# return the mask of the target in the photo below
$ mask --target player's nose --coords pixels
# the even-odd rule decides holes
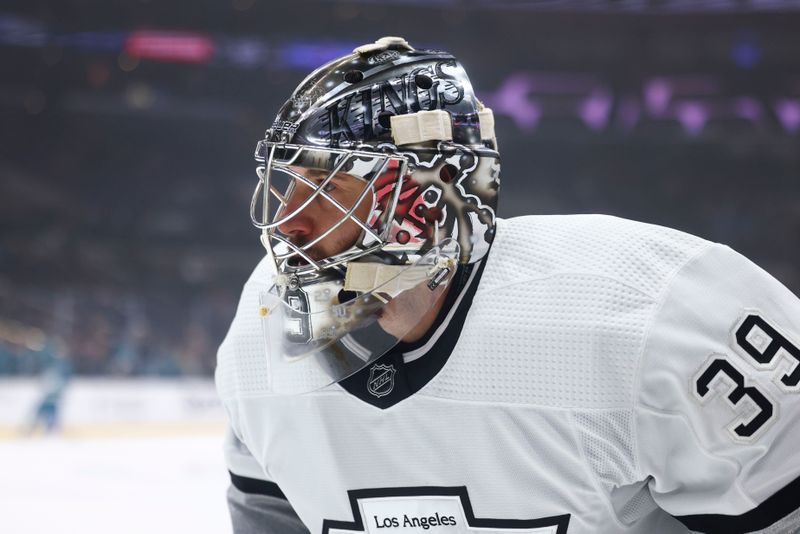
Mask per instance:
[[[313,213],[311,213],[314,204],[314,200],[306,206],[300,209],[303,204],[311,194],[311,189],[302,185],[298,185],[291,190],[286,199],[286,203],[281,210],[281,216],[284,220],[277,225],[278,231],[289,237],[294,241],[299,237],[306,237],[312,234],[313,228]],[[299,213],[294,213],[299,209]]]

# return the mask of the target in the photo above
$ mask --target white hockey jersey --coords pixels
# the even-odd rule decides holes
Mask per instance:
[[[731,249],[678,231],[607,216],[527,216],[498,222],[495,242],[484,264],[472,270],[443,320],[419,349],[393,354],[338,385],[300,396],[269,396],[263,387],[267,367],[257,295],[271,283],[263,261],[246,284],[235,318],[218,354],[217,386],[236,436],[226,448],[229,469],[236,479],[275,482],[310,533],[398,533],[663,534],[696,532],[792,532],[800,523],[800,341],[800,301],[774,278]],[[265,524],[263,532],[282,532]]]

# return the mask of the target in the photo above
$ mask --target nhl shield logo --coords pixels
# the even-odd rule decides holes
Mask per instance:
[[[376,397],[382,397],[389,394],[393,390],[394,384],[394,376],[396,371],[393,365],[375,364],[370,370],[370,374],[367,385],[368,392]]]

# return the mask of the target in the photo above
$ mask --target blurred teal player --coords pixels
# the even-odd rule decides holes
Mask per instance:
[[[72,365],[62,344],[55,341],[46,353],[49,360],[41,376],[42,382],[41,396],[34,414],[26,430],[26,434],[33,434],[41,426],[46,434],[52,434],[60,431],[60,416],[62,400],[72,374]]]

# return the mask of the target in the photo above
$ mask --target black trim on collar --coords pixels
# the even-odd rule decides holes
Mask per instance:
[[[708,534],[734,534],[755,532],[768,528],[793,512],[800,507],[800,478],[799,477],[768,498],[756,508],[738,516],[709,514],[685,516],[677,516],[675,517],[691,530]]]
[[[423,338],[413,343],[399,343],[388,352],[370,365],[338,383],[349,394],[380,409],[386,409],[411,396],[427,384],[446,364],[458,340],[478,286],[486,261],[485,257],[480,263],[460,266],[455,276],[453,287],[449,290],[444,303],[434,323]],[[461,300],[444,330],[425,355],[408,362],[404,362],[404,354],[426,345],[451,312],[460,296]],[[383,387],[378,396],[374,393],[376,381],[386,384],[391,381],[390,387]],[[469,281],[473,270],[475,276]]]
[[[270,496],[286,500],[287,498],[276,483],[269,481],[241,476],[233,473],[229,471],[232,485],[242,492],[249,494],[256,494]]]

